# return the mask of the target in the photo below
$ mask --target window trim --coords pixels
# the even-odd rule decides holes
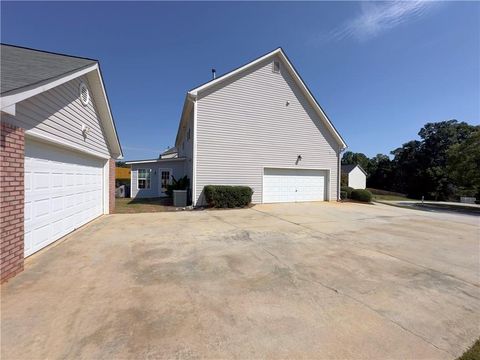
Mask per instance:
[[[137,190],[147,190],[151,189],[151,169],[147,168],[140,168],[138,169],[137,170]],[[141,180],[145,180],[145,184],[147,185],[148,183],[148,187],[139,188],[139,181]],[[144,178],[142,177],[141,179],[140,175],[140,171],[146,171],[144,172],[148,175]]]
[[[159,183],[159,191],[160,195],[161,195],[166,193],[162,191],[162,172],[169,172],[169,177],[167,186],[172,184],[173,170],[172,168],[160,168],[158,169]]]

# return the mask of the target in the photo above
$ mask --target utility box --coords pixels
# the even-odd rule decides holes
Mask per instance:
[[[187,205],[187,190],[173,190],[173,205],[176,207],[186,207]]]
[[[126,189],[125,185],[119,185],[115,190],[115,197],[118,198],[125,198],[126,196]]]

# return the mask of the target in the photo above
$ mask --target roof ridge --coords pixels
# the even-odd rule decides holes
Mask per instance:
[[[55,52],[44,50],[27,47],[18,45],[10,44],[2,42],[0,42],[1,47],[2,46],[8,46],[21,49],[39,52],[49,54],[74,58],[92,61],[97,62],[100,60],[91,58],[81,56],[65,54],[63,53]]]

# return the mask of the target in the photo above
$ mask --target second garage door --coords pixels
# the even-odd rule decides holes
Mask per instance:
[[[286,169],[265,168],[263,179],[263,203],[282,202],[322,201],[326,199],[326,190],[328,175],[328,171],[324,170],[287,169]]]
[[[67,150],[63,148],[29,140],[26,144],[25,151],[25,257],[30,255],[86,223],[101,215],[103,211],[103,189],[104,179],[103,174],[104,160],[80,153]]]

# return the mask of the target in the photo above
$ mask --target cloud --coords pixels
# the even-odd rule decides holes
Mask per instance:
[[[332,40],[340,40],[348,38],[356,38],[357,40],[364,41],[377,36],[384,32],[412,19],[422,17],[434,3],[425,1],[393,1],[389,2],[361,2],[361,11],[359,15],[331,32],[329,38]]]

